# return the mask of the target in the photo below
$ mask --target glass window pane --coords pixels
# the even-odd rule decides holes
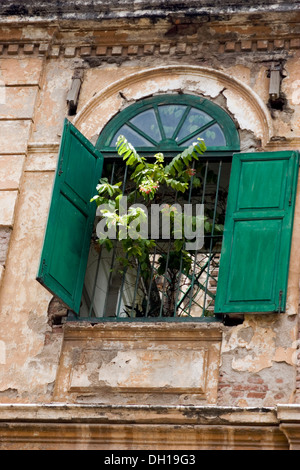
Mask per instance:
[[[210,116],[204,112],[194,108],[192,108],[189,113],[179,132],[177,137],[176,140],[179,141],[185,137],[199,129],[208,123],[212,120],[211,116]]]
[[[158,107],[159,112],[162,124],[165,132],[166,138],[171,138],[173,135],[184,113],[186,106],[184,105],[163,105]]]
[[[117,140],[120,135],[122,135],[127,139],[129,143],[136,147],[153,147],[153,144],[141,136],[140,135],[125,124],[119,130],[115,135],[112,140],[110,146],[111,147],[115,147],[116,145]]]
[[[138,128],[148,135],[157,142],[161,142],[161,134],[158,125],[155,113],[153,109],[152,109],[145,111],[136,116],[132,119],[129,122],[133,124]]]
[[[226,146],[226,142],[225,137],[222,130],[218,124],[214,124],[213,126],[202,132],[190,139],[181,144],[181,147],[185,147],[190,145],[194,142],[196,142],[198,137],[199,137],[203,138],[205,143],[207,147],[213,147]]]

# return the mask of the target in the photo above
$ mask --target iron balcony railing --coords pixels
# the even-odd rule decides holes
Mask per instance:
[[[114,239],[113,249],[109,252],[97,243],[96,236],[92,240],[80,313],[76,319],[89,322],[110,321],[183,321],[187,320],[198,321],[208,321],[217,320],[213,310],[216,293],[229,181],[231,162],[229,157],[211,158],[202,157],[194,166],[196,173],[191,182],[189,191],[183,196],[168,188],[161,188],[155,200],[156,203],[203,204],[205,217],[203,245],[200,249],[189,251],[188,258],[182,252],[175,252],[173,239],[159,241],[149,255],[146,269],[137,258],[131,265],[124,268],[119,263],[121,243]],[[123,194],[128,194],[133,190],[128,168],[119,157],[105,156],[104,174],[113,184],[122,180]],[[138,202],[138,194],[134,200]]]

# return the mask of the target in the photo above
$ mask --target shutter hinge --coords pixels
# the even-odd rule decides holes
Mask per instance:
[[[281,313],[282,309],[281,308],[283,293],[283,292],[281,289],[279,292],[279,300],[278,313]]]
[[[292,204],[293,189],[294,188],[291,188],[289,202],[289,206],[293,205]]]
[[[43,258],[41,270],[41,274],[40,277],[43,277],[44,275],[44,270],[46,270],[46,265],[47,267],[46,263],[46,260],[44,259]]]
[[[58,174],[60,177],[63,172],[62,169],[63,161],[63,157],[60,162],[59,171],[58,170]]]

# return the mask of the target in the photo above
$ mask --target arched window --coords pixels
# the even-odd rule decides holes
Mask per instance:
[[[165,158],[170,158],[191,145],[199,137],[203,138],[208,149],[195,168],[196,176],[188,194],[183,196],[171,190],[161,189],[154,203],[168,203],[171,207],[175,202],[183,208],[185,204],[197,205],[205,205],[205,236],[203,249],[197,252],[190,252],[189,260],[175,251],[171,240],[161,240],[158,244],[158,248],[150,255],[145,273],[137,258],[135,266],[130,266],[125,270],[118,265],[118,244],[114,243],[113,249],[108,254],[103,247],[100,254],[92,243],[80,315],[84,318],[97,317],[123,319],[179,319],[183,320],[199,318],[206,319],[214,317],[213,310],[229,180],[232,152],[239,150],[239,136],[233,121],[223,109],[206,99],[190,95],[162,95],[142,100],[127,107],[111,120],[102,131],[97,142],[96,146],[105,157],[104,174],[112,184],[122,181],[125,193],[131,191],[130,178],[120,157],[116,156],[116,143],[119,136],[123,134],[142,156],[150,156],[163,151]]]
[[[239,134],[229,114],[216,104],[199,96],[173,94],[152,97],[129,105],[107,123],[94,146],[66,119],[38,277],[38,281],[64,302],[70,310],[73,319],[91,321],[148,321],[179,320],[215,321],[219,315],[242,312],[280,312],[285,311],[289,260],[299,160],[299,153],[292,151],[252,153],[239,153]],[[182,208],[186,203],[204,206],[204,238],[202,246],[189,251],[187,257],[173,250],[173,238],[162,238],[142,266],[137,255],[134,264],[125,269],[118,264],[118,242],[114,243],[110,253],[98,245],[94,235],[96,207],[91,202],[100,178],[105,176],[112,183],[122,181],[123,192],[130,191],[130,175],[115,148],[117,137],[123,134],[140,154],[148,158],[161,151],[167,159],[177,155],[199,137],[204,139],[207,149],[195,164],[193,177],[188,193],[183,195],[162,187],[157,194],[158,201],[171,205],[176,201]]]
[[[163,95],[145,99],[127,107],[109,122],[101,133],[96,146],[102,152],[114,152],[117,138],[120,134],[125,136],[137,150],[146,154],[156,152],[178,152],[190,145],[199,137],[204,138],[207,148],[207,155],[215,153],[224,155],[240,150],[239,136],[235,125],[231,118],[223,109],[206,99],[195,96],[182,94],[184,95]]]

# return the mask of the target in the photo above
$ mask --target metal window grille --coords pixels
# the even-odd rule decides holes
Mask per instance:
[[[92,240],[80,313],[78,320],[93,322],[104,321],[183,321],[187,320],[198,321],[209,321],[216,320],[214,313],[214,302],[216,293],[229,181],[231,162],[229,157],[211,158],[202,157],[195,165],[196,175],[191,180],[189,191],[183,196],[168,188],[161,188],[155,202],[179,203],[204,204],[205,226],[204,243],[201,249],[189,252],[188,261],[179,253],[174,251],[174,240],[160,240],[150,254],[146,269],[142,269],[139,259],[124,269],[117,261],[120,254],[120,242],[114,240],[114,247],[110,252],[98,244],[94,236]],[[104,174],[112,184],[122,180],[123,184],[123,194],[128,194],[133,190],[128,169],[120,159],[110,155],[105,158]],[[139,199],[136,193],[135,202]]]

